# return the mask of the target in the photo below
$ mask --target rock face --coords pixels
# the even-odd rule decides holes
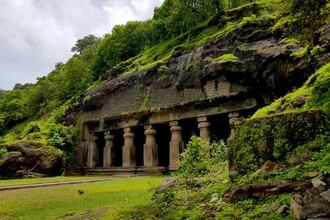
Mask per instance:
[[[32,173],[42,174],[50,176],[60,175],[62,171],[63,165],[63,155],[55,149],[44,147],[40,144],[26,142],[17,144],[0,146],[1,148],[5,148],[8,152],[3,161],[0,165],[0,177],[8,177],[12,178],[21,177],[28,175]]]
[[[228,31],[228,33],[215,40],[209,42],[194,50],[189,50],[178,47],[170,59],[164,63],[156,65],[147,69],[120,76],[112,77],[102,85],[90,90],[81,105],[72,111],[82,111],[86,118],[93,120],[99,120],[98,116],[106,116],[110,118],[115,118],[143,112],[151,112],[167,109],[174,109],[178,111],[186,106],[193,106],[197,108],[206,104],[216,103],[224,103],[234,100],[253,98],[258,101],[257,105],[262,105],[275,98],[283,95],[293,88],[301,85],[313,71],[311,63],[305,58],[293,57],[291,54],[300,50],[299,46],[289,46],[282,42],[280,38],[275,37],[268,29],[274,25],[273,19],[259,19]],[[213,59],[225,54],[235,54],[240,60],[225,60],[213,61]],[[324,34],[321,30],[319,39],[323,41]],[[249,13],[253,12],[252,8]]]
[[[291,206],[290,208],[292,213],[296,219],[330,219],[330,205],[329,196],[330,192],[327,188],[327,184],[317,178],[316,178],[311,181],[313,186],[302,194],[298,194],[294,195],[291,201]]]

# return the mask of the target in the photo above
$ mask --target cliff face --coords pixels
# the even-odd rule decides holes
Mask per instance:
[[[329,59],[327,51],[323,51],[319,59],[313,60],[307,56],[300,56],[305,47],[289,43],[283,34],[272,30],[276,21],[270,18],[261,17],[235,26],[227,32],[216,39],[208,41],[196,49],[191,50],[180,47],[175,48],[171,57],[166,61],[146,69],[115,77],[111,77],[103,84],[89,91],[81,104],[74,111],[83,113],[87,119],[92,120],[104,117],[111,118],[116,118],[137,113],[153,113],[161,110],[180,109],[189,107],[196,108],[205,108],[205,104],[209,105],[221,105],[232,101],[254,99],[255,101],[249,108],[253,106],[263,106],[275,98],[283,95],[294,88],[301,86],[310,74]],[[329,26],[326,25],[314,32],[314,41],[318,44],[326,44],[325,48],[329,49]],[[258,8],[250,7],[244,11],[246,16],[257,12]],[[221,18],[211,21],[216,24]],[[238,19],[232,15],[231,19]]]

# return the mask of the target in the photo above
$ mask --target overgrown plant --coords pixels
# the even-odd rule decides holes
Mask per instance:
[[[184,179],[189,179],[202,176],[208,173],[213,165],[226,161],[228,156],[226,147],[223,141],[216,142],[211,144],[196,136],[192,136],[191,139],[187,145],[185,150],[182,154],[178,170],[178,174]]]

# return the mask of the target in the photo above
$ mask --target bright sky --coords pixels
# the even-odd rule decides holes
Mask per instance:
[[[54,67],[55,63],[64,62],[72,55],[71,49],[77,40],[89,34],[100,36],[111,31],[112,27],[117,24],[124,24],[130,20],[144,20],[152,17],[154,7],[161,5],[164,0],[1,0],[0,15],[0,89],[10,89],[17,83],[26,83],[35,82],[37,78],[48,74]]]

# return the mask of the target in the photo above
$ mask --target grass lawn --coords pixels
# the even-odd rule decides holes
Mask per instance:
[[[107,178],[103,176],[59,176],[57,177],[46,177],[42,178],[18,179],[0,180],[0,188],[1,186],[20,185],[30,184],[41,183],[58,182],[67,181],[86,180],[94,179]]]
[[[153,176],[149,177],[140,177],[117,179],[102,182],[73,185],[56,186],[52,187],[5,191],[0,192],[0,220],[11,219],[35,219],[37,220],[56,219],[115,219],[120,212],[128,210],[133,206],[145,204],[151,197],[156,186],[160,184],[164,177],[160,176]],[[83,194],[79,195],[78,190],[84,190]]]

